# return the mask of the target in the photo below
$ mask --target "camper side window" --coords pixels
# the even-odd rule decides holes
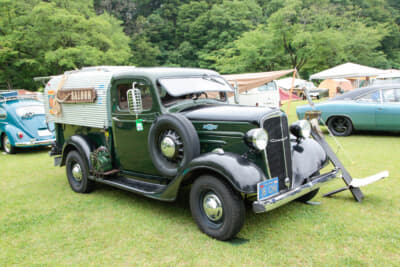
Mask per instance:
[[[132,83],[135,82],[135,88],[141,90],[142,100],[143,106],[143,110],[150,110],[152,107],[152,101],[151,92],[149,86],[143,81],[131,81],[133,82],[119,84],[117,87],[118,95],[118,106],[120,110],[128,110],[127,94],[127,90],[132,89]]]

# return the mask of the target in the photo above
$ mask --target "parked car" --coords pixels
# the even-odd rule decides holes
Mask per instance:
[[[55,123],[57,139],[51,150],[56,165],[66,166],[66,175],[73,191],[80,193],[90,192],[96,182],[105,184],[163,201],[174,201],[183,186],[190,187],[190,207],[193,217],[201,231],[214,238],[224,240],[234,237],[241,230],[245,216],[245,201],[252,203],[253,211],[257,213],[269,211],[293,200],[308,201],[316,195],[320,186],[338,176],[340,172],[337,168],[320,174],[321,169],[328,163],[328,157],[321,145],[310,137],[310,124],[306,121],[298,121],[292,125],[294,135],[290,135],[287,115],[278,109],[228,104],[227,93],[234,93],[234,88],[216,72],[202,69],[166,68],[138,68],[122,67],[90,67],[52,77],[45,89],[45,105],[47,119]],[[61,105],[61,109],[54,110],[54,98]]]
[[[0,131],[1,145],[4,151],[9,154],[13,154],[16,153],[16,148],[21,147],[26,147],[45,146],[50,144],[55,141],[55,137],[53,133],[49,131],[45,118],[45,113],[43,103],[38,100],[36,96],[24,95],[26,96],[20,96],[17,91],[4,91],[0,93]]]
[[[321,116],[323,121],[334,135],[339,136],[348,136],[355,130],[400,131],[400,83],[387,85],[380,85],[356,89],[337,96],[327,101],[317,104],[313,109],[310,105],[306,105],[297,107],[297,115],[299,119],[304,119],[306,111],[314,109],[322,112]]]

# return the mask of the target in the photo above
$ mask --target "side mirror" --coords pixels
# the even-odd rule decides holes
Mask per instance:
[[[133,88],[128,90],[127,93],[128,106],[129,110],[130,113],[138,115],[138,114],[142,113],[143,110],[141,93],[140,89],[135,88],[134,84],[133,83]]]
[[[238,84],[239,83],[235,82],[234,91],[234,102],[237,104],[239,104],[239,89]]]

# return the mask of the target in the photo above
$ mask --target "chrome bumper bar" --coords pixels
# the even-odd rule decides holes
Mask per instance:
[[[284,193],[262,200],[254,201],[252,205],[253,205],[253,211],[256,213],[260,213],[269,211],[281,206],[306,194],[312,191],[321,187],[321,185],[331,181],[336,178],[341,177],[341,172],[339,169],[335,169],[330,172],[314,177],[313,180],[303,185]]]
[[[15,145],[17,147],[27,147],[39,145],[50,145],[57,139],[49,139],[45,140],[39,140],[41,141],[32,140],[28,142],[16,142]]]

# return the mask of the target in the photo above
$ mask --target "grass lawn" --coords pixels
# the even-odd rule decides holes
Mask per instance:
[[[342,192],[331,198],[322,198],[322,194],[343,186],[343,182],[338,180],[321,189],[314,201],[320,201],[321,205],[309,205],[293,202],[268,213],[255,215],[251,210],[247,211],[246,222],[237,239],[230,242],[216,241],[201,233],[192,219],[186,197],[182,197],[174,203],[164,203],[113,188],[99,185],[92,194],[76,194],[70,188],[63,168],[55,167],[46,150],[32,150],[14,155],[0,154],[0,266],[15,265],[153,265],[183,265],[212,266],[237,265],[262,266],[270,265],[315,266],[400,266],[400,136],[395,134],[362,133],[339,139],[352,161],[345,157],[342,150],[338,154],[354,177],[360,178],[388,169],[390,177],[362,189],[366,197],[361,204],[354,201],[350,192]],[[296,103],[292,103],[289,119],[294,122]],[[327,139],[333,144],[332,138]]]

